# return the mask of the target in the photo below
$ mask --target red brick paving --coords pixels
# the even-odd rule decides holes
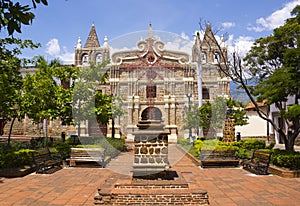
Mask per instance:
[[[208,168],[202,169],[194,165],[189,158],[183,155],[181,151],[170,145],[169,154],[169,158],[174,170],[181,172],[183,177],[187,180],[191,187],[200,187],[208,192],[210,204],[216,206],[233,206],[237,205],[242,206],[269,206],[273,205],[292,206],[296,206],[300,205],[300,178],[289,179],[271,175],[265,176],[256,176],[240,168]],[[112,164],[105,169],[99,168],[85,168],[81,167],[65,168],[54,173],[45,175],[39,174],[33,174],[20,178],[14,178],[10,179],[4,178],[0,178],[0,205],[36,205],[40,206],[47,205],[93,205],[93,199],[98,187],[107,179],[114,176],[115,177],[123,178],[125,174],[119,174],[116,172],[130,171],[131,163],[131,156],[129,152],[128,154],[120,156],[117,160],[113,160]],[[120,165],[120,171],[116,170],[115,165]],[[109,169],[113,167],[113,171]]]

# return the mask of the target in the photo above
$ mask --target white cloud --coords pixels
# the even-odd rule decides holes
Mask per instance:
[[[172,41],[165,42],[165,49],[170,50],[186,52],[186,53],[191,54],[193,44],[194,43],[190,41],[189,38],[182,38],[182,34],[180,38],[179,36],[176,38],[172,39]]]
[[[223,28],[227,29],[228,28],[235,27],[235,23],[233,22],[223,22],[222,25]]]
[[[255,40],[253,37],[247,36],[239,36],[239,37],[235,39],[233,35],[232,36],[231,34],[226,42],[228,46],[228,50],[229,56],[234,52],[241,57],[245,57],[248,52],[251,48],[252,47]]]
[[[46,47],[46,53],[52,56],[52,57],[60,59],[63,63],[68,64],[74,64],[74,53],[69,53],[66,47],[63,47],[63,51],[62,52],[61,47],[59,43],[59,40],[55,38],[54,38],[47,42]]]
[[[256,26],[249,27],[246,29],[251,30],[258,32],[261,32],[267,30],[272,30],[278,27],[283,25],[286,19],[290,18],[291,16],[290,12],[298,5],[300,4],[300,0],[294,0],[290,2],[285,4],[283,8],[274,12],[269,16],[265,18],[262,17],[256,20]]]
[[[47,46],[46,53],[52,55],[52,56],[56,56],[56,55],[60,54],[60,46],[58,40],[59,39],[54,39],[56,38],[52,39],[45,45]]]
[[[180,38],[182,38],[189,41],[190,40],[188,35],[186,35],[183,31],[180,36],[182,37]]]

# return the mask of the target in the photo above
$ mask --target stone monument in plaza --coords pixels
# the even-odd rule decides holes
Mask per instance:
[[[100,186],[96,195],[94,203],[97,205],[162,205],[164,204],[173,205],[177,204],[182,205],[209,205],[207,192],[199,188],[194,186],[191,189],[189,184],[178,171],[173,170],[170,166],[168,155],[168,136],[169,132],[165,130],[162,120],[156,115],[158,110],[150,107],[148,113],[138,122],[137,127],[139,128],[134,134],[134,145],[133,168],[131,176],[121,177],[116,179],[112,178],[104,184]]]
[[[156,107],[149,107],[149,111],[148,116],[152,117],[151,119],[147,119],[147,117],[142,117],[142,119],[138,122],[137,127],[139,128],[138,131],[134,132],[134,152],[133,173],[133,177],[140,178],[153,178],[157,177],[163,173],[169,168],[168,153],[168,136],[169,132],[164,130],[164,125],[161,119],[155,117]]]

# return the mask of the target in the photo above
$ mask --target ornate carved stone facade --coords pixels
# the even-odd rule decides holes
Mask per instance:
[[[117,135],[121,133],[127,136],[127,140],[133,140],[133,134],[137,129],[138,121],[143,118],[150,119],[162,118],[166,130],[170,131],[169,140],[175,142],[180,137],[186,136],[189,132],[182,129],[182,123],[190,104],[198,104],[198,79],[197,64],[200,60],[202,71],[202,97],[203,101],[211,101],[218,95],[229,96],[230,92],[229,81],[218,68],[217,64],[226,61],[227,54],[227,50],[223,43],[219,47],[209,25],[207,26],[203,40],[197,36],[193,47],[191,56],[185,52],[179,51],[172,51],[165,49],[165,44],[161,40],[154,38],[151,25],[150,25],[148,37],[137,42],[136,49],[124,51],[116,52],[110,56],[110,50],[106,37],[102,47],[100,46],[94,25],[93,24],[85,45],[83,49],[79,38],[77,47],[75,50],[75,62],[76,66],[83,66],[87,65],[89,61],[97,62],[111,58],[111,62],[108,66],[110,72],[109,85],[105,87],[103,91],[123,98],[124,100],[121,106],[126,113],[116,119]],[[224,53],[220,55],[220,47]],[[110,135],[110,131],[108,131],[108,136]]]

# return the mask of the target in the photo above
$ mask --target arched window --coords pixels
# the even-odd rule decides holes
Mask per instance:
[[[96,59],[96,64],[101,64],[103,60],[103,58],[102,54],[97,54]]]
[[[214,63],[217,63],[215,64],[220,63],[220,57],[219,53],[215,52],[214,55]]]
[[[89,56],[86,54],[82,56],[82,65],[85,66],[89,64]]]
[[[206,63],[207,61],[206,53],[204,51],[202,54],[202,63]]]

